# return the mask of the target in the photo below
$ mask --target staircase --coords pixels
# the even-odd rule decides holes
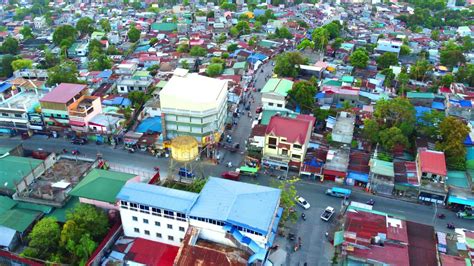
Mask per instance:
[[[230,225],[226,225],[222,228],[229,234],[233,236],[227,238],[230,239],[240,248],[244,250],[249,251],[250,249],[250,253],[254,253],[250,257],[248,261],[248,266],[258,260],[263,262],[265,259],[267,251],[266,249],[261,247],[254,241],[250,238],[242,234],[236,227]]]

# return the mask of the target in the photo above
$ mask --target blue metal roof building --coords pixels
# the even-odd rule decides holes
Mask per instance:
[[[275,216],[275,212],[278,207],[281,190],[273,188],[245,183],[228,180],[220,178],[210,177],[208,181],[201,192],[199,197],[190,212],[190,216],[202,217],[212,219],[223,221],[235,225],[251,229],[264,235],[271,229],[272,221]]]
[[[117,199],[146,205],[148,206],[165,209],[176,211],[183,213],[188,213],[194,203],[198,197],[198,194],[190,192],[142,183],[126,183],[117,196]]]

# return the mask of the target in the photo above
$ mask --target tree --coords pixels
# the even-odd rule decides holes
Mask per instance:
[[[111,31],[111,27],[110,23],[108,19],[103,18],[103,19],[100,20],[99,23],[101,27],[101,29],[105,32],[109,32]]]
[[[449,67],[453,67],[466,62],[466,60],[463,53],[462,47],[458,45],[451,40],[447,42],[441,50],[440,57],[440,61],[442,65]]]
[[[1,67],[2,71],[1,75],[4,77],[10,77],[13,73],[13,71],[12,62],[17,59],[15,56],[9,54],[2,56]]]
[[[464,36],[462,40],[463,42],[463,50],[464,52],[468,52],[474,49],[474,43],[471,37],[469,36],[465,36],[465,38]]]
[[[305,112],[312,111],[314,107],[314,98],[317,90],[315,86],[311,83],[307,81],[301,81],[294,83],[292,88],[288,93],[289,98],[297,105],[300,107],[303,112]]]
[[[101,71],[107,69],[111,69],[113,62],[108,56],[104,54],[101,54],[89,61],[88,65],[88,69],[91,71]]]
[[[440,133],[439,128],[440,123],[442,122],[445,117],[444,113],[436,110],[432,110],[428,112],[424,112],[419,119],[416,130],[418,134],[432,138],[433,138],[437,137]]]
[[[227,51],[230,53],[232,53],[238,49],[238,45],[234,43],[235,44],[231,44],[227,46]]]
[[[26,40],[34,37],[33,36],[33,35],[31,27],[27,26],[23,26],[19,32],[21,34],[22,34],[24,39]]]
[[[474,65],[472,64],[468,64],[465,66],[461,67],[456,75],[456,80],[459,82],[467,83],[470,86],[474,86]]]
[[[33,61],[28,59],[18,59],[14,61],[11,64],[14,71],[21,69],[28,69],[32,68],[32,65]]]
[[[396,146],[408,147],[409,145],[408,137],[403,134],[402,130],[397,127],[392,127],[383,130],[379,132],[379,135],[380,143],[385,150],[392,151]]]
[[[338,50],[341,46],[344,41],[342,38],[336,38],[332,44],[332,48],[335,50]]]
[[[136,107],[136,109],[140,108],[148,99],[147,100],[147,96],[144,92],[140,91],[133,91],[128,94],[128,95],[129,100],[131,101],[134,107]]]
[[[261,30],[263,26],[262,22],[259,21],[255,21],[253,27],[255,32],[257,32],[261,31]]]
[[[281,181],[271,181],[271,186],[277,188],[281,190],[280,199],[280,205],[283,209],[282,216],[280,222],[284,223],[289,220],[294,223],[295,223],[298,218],[297,213],[293,211],[296,205],[295,200],[297,195],[297,191],[295,187],[295,183],[300,179],[295,178]]]
[[[356,50],[351,54],[350,59],[351,65],[357,68],[364,69],[366,68],[368,64],[369,58],[367,51],[364,49],[359,48],[359,49]]]
[[[379,133],[380,129],[379,125],[375,119],[367,119],[365,120],[364,121],[364,128],[363,133],[364,137],[372,143],[374,144],[378,142],[379,140]]]
[[[297,49],[299,50],[303,50],[307,48],[315,49],[314,48],[314,42],[308,39],[304,39],[297,45]]]
[[[66,216],[67,220],[70,220],[74,221],[78,228],[83,231],[89,233],[93,240],[98,242],[102,240],[102,238],[107,232],[109,228],[109,223],[108,218],[106,214],[103,210],[96,207],[92,205],[86,204],[78,204],[72,211],[67,213]]]
[[[431,39],[434,39],[432,40],[438,41],[439,39],[440,31],[437,29],[436,29],[432,31],[431,34]]]
[[[436,149],[444,152],[446,157],[446,163],[449,169],[460,170],[465,170],[465,163],[466,149],[464,145],[464,141],[469,133],[470,131],[468,127],[464,122],[452,116],[448,116],[440,123],[439,128],[441,140],[436,143]]]
[[[207,52],[208,51],[204,48],[199,46],[193,46],[190,50],[190,55],[193,56],[206,56]]]
[[[15,38],[11,37],[7,37],[4,41],[0,48],[0,51],[6,54],[10,54],[14,55],[18,53],[19,51],[19,46],[18,42]]]
[[[292,33],[285,27],[280,27],[282,28],[277,28],[276,35],[276,37],[286,39],[292,39],[293,37]]]
[[[330,40],[331,39],[334,39],[340,36],[340,30],[342,29],[342,25],[337,21],[333,21],[330,23],[325,25],[324,28],[328,31]]]
[[[132,25],[127,33],[128,38],[130,42],[137,42],[140,38],[141,32],[133,25]]]
[[[381,73],[385,76],[384,85],[386,87],[391,87],[392,83],[395,78],[395,74],[393,73],[392,69],[388,68],[381,71]]]
[[[431,70],[433,66],[429,64],[429,62],[428,61],[423,59],[418,61],[410,67],[410,75],[412,79],[415,79],[420,81],[424,81],[426,77],[426,73]]]
[[[400,49],[400,55],[409,55],[411,52],[411,50],[409,46],[407,45],[402,45]]]
[[[238,34],[239,36],[245,34],[249,34],[250,32],[250,27],[248,22],[246,21],[239,21],[235,26],[239,33]]]
[[[444,87],[448,87],[449,89],[450,85],[454,82],[454,76],[450,74],[445,74],[447,75],[442,76],[440,80],[440,85]]]
[[[28,236],[28,247],[23,251],[22,255],[29,257],[32,257],[44,260],[48,260],[51,256],[57,252],[58,248],[58,244],[60,237],[60,228],[58,224],[54,218],[48,217],[40,220],[33,228],[31,232]]]
[[[298,75],[299,69],[299,65],[307,63],[307,59],[303,57],[302,53],[296,52],[286,52],[277,56],[274,71],[277,75],[285,77],[295,77]]]
[[[397,54],[389,52],[386,52],[377,58],[376,61],[379,69],[385,69],[390,67],[391,66],[399,65],[398,64],[398,59]]]
[[[94,30],[93,24],[94,22],[91,18],[87,17],[82,17],[77,21],[76,26],[77,31],[79,31],[82,35],[87,34],[91,34]]]
[[[76,39],[77,35],[77,31],[76,30],[73,26],[66,24],[67,25],[63,25],[56,28],[53,34],[53,42],[57,45],[61,45],[61,44],[64,40],[68,40],[71,46],[72,44]]]
[[[188,61],[184,60],[182,61],[181,62],[181,67],[185,69],[189,69],[189,65]]]
[[[328,43],[329,42],[330,34],[328,30],[324,28],[318,28],[314,30],[312,34],[312,39],[315,45],[314,46],[316,50],[323,51],[325,50]]]
[[[177,47],[176,51],[181,53],[185,53],[189,52],[189,45],[187,44],[181,44]]]
[[[227,38],[227,36],[223,33],[222,33],[218,36],[217,41],[217,43],[221,44],[225,42]]]
[[[212,64],[210,64],[206,69],[206,73],[208,76],[213,77],[217,76],[221,74],[223,70],[222,64],[214,63]]]
[[[43,59],[40,63],[40,67],[39,68],[43,69],[47,69],[52,67],[60,63],[60,62],[59,58],[48,50],[45,50],[44,61]]]
[[[76,64],[72,61],[67,60],[61,63],[48,69],[48,73],[47,86],[51,86],[55,84],[66,83],[78,83],[78,72]]]

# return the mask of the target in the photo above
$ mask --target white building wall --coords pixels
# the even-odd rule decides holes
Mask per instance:
[[[130,237],[138,237],[154,241],[168,244],[176,246],[180,246],[188,227],[188,221],[179,221],[175,219],[171,219],[150,214],[151,213],[145,213],[128,209],[120,208],[120,212],[123,226],[124,234]],[[168,229],[168,225],[171,225],[172,229]],[[148,224],[143,220],[148,219]],[[136,216],[136,221],[132,218]],[[147,230],[150,234],[145,234]],[[168,239],[171,236],[173,240]],[[138,232],[134,231],[138,228]],[[156,224],[157,221],[160,224]]]

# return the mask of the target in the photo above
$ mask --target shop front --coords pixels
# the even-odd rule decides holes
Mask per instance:
[[[364,173],[356,172],[351,172],[353,171],[349,172],[346,178],[346,184],[349,185],[355,186],[357,187],[366,188],[368,183],[368,174]]]

